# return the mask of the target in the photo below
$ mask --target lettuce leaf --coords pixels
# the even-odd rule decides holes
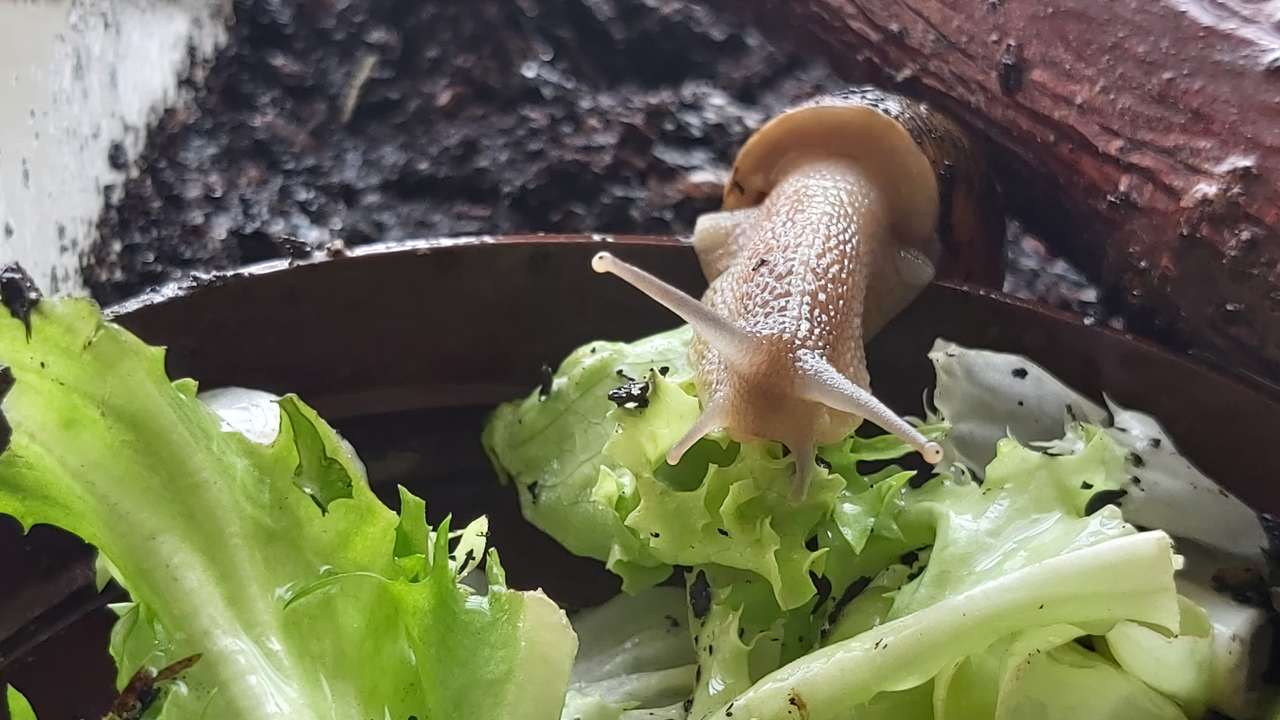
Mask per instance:
[[[664,417],[666,422],[632,423],[627,443],[612,445],[613,452],[632,453],[643,457],[675,442],[679,425],[691,423],[699,408],[692,394],[692,370],[686,357],[691,334],[686,328],[629,344],[597,342],[581,347],[565,359],[549,384],[520,401],[501,405],[486,426],[481,440],[500,478],[515,483],[525,518],[576,554],[599,559],[623,579],[625,590],[636,592],[664,580],[672,570],[655,555],[648,542],[623,522],[640,501],[634,475],[611,472],[602,456],[609,440],[635,411],[620,407],[608,398],[608,392],[632,380],[659,384],[648,393],[644,417]]]
[[[998,441],[1011,436],[1024,443],[1075,444],[1080,438],[1063,428],[1084,421],[1098,428],[1127,453],[1127,476],[1138,480],[1116,487],[1129,493],[1124,505],[1130,521],[1146,526],[1163,528],[1176,537],[1185,538],[1229,555],[1239,555],[1261,567],[1269,543],[1259,515],[1228,490],[1206,476],[1179,453],[1169,435],[1154,418],[1104,398],[1105,407],[1071,389],[1039,365],[1021,356],[964,347],[939,339],[929,354],[938,378],[934,401],[940,414],[954,429],[947,442],[949,455],[962,461],[979,476],[994,457]]]
[[[1106,485],[1110,478],[1123,475],[1123,453],[1104,436],[1096,433],[1079,453],[1057,457],[1041,454],[1007,439],[1000,442],[995,460],[987,467],[984,485],[945,479],[931,483],[912,494],[897,523],[911,526],[922,521],[931,528],[909,531],[913,535],[932,531],[932,546],[927,567],[918,580],[907,584],[896,596],[889,617],[900,617],[1033,564],[1136,532],[1111,504],[1087,513],[1085,508],[1095,491],[1082,489],[1084,484]]]
[[[572,621],[580,642],[561,720],[629,720],[633,718],[683,720],[688,713],[684,703],[693,690],[697,668],[684,613],[684,594],[677,588],[664,587],[647,590],[635,596],[622,594],[598,607],[581,612]]]
[[[448,518],[436,529],[427,524],[424,503],[404,492],[398,514],[375,498],[354,452],[308,407],[293,395],[279,399],[276,432],[252,433],[198,401],[193,381],[169,382],[162,353],[105,320],[87,300],[41,301],[31,318],[31,339],[18,319],[0,318],[0,360],[16,379],[1,408],[14,433],[0,458],[0,510],[28,526],[43,522],[69,530],[99,548],[104,566],[129,593],[111,641],[122,683],[142,666],[157,668],[198,652],[202,658],[155,703],[150,716],[162,718],[446,718],[464,711],[470,718],[558,718],[577,641],[563,613],[543,594],[508,589],[495,553],[485,563],[489,590],[480,595],[459,581],[483,556],[485,525],[480,521],[452,534]]]
[[[1175,701],[1193,716],[1201,715],[1211,699],[1213,674],[1212,627],[1204,610],[1185,598],[1179,597],[1180,619],[1177,635],[1171,635],[1132,620],[1117,623],[1105,636],[1106,648],[1118,665],[1136,678]]]
[[[1080,718],[1123,720],[1138,718],[1145,720],[1183,720],[1184,715],[1175,703],[1098,655],[1074,643],[1086,631],[1070,625],[1053,625],[1024,631],[997,641],[986,652],[971,656],[943,671],[935,680],[933,694],[934,716],[941,720],[958,720],[966,718],[995,718],[999,720],[1014,720],[1031,717],[1053,720],[1073,720]]]
[[[36,720],[36,716],[30,705],[24,696],[11,686],[7,688],[6,697],[8,716],[11,720]]]
[[[891,436],[855,437],[821,450],[811,494],[796,505],[784,493],[793,463],[777,443],[735,443],[716,433],[703,440],[674,468],[662,456],[697,416],[698,405],[685,355],[690,334],[683,328],[628,344],[595,342],[574,352],[541,390],[496,410],[485,430],[485,445],[499,473],[515,481],[526,516],[574,551],[606,561],[633,592],[676,569],[685,575],[687,617],[698,666],[687,717],[783,717],[799,711],[783,689],[808,688],[814,699],[800,698],[808,717],[1019,717],[1040,702],[1060,705],[1063,718],[1075,708],[1112,713],[1134,701],[1161,719],[1197,714],[1204,706],[1204,687],[1187,687],[1177,669],[1156,676],[1072,643],[1080,635],[1103,647],[1111,631],[1131,657],[1191,664],[1187,653],[1150,656],[1161,648],[1133,628],[1202,651],[1208,641],[1203,623],[1182,631],[1174,569],[1181,561],[1164,532],[1138,533],[1113,501],[1132,474],[1127,451],[1103,427],[1077,422],[1049,453],[1003,436],[990,439],[991,453],[977,473],[960,464],[929,478],[897,465],[911,450]],[[610,391],[630,383],[629,378],[645,378],[645,405],[611,402]],[[1059,679],[1065,687],[1095,681],[1101,689],[1088,702],[1049,692]],[[921,427],[955,448],[948,416]],[[1109,577],[1120,567],[1129,568],[1132,587]],[[906,649],[886,654],[885,644]]]
[[[1108,624],[1129,618],[1168,628],[1177,626],[1178,612],[1173,582],[1175,559],[1169,537],[1158,530],[1122,538],[1039,562],[995,579],[924,608],[808,654],[766,676],[711,717],[727,720],[734,717],[786,717],[788,712],[815,720],[846,717],[880,693],[908,690],[930,680],[954,662],[983,651],[1000,638],[1023,629],[1073,623]]]
[[[1220,591],[1219,575],[1256,578],[1260,590],[1274,555],[1262,517],[1187,460],[1155,418],[1105,397],[1100,404],[1069,387],[1026,357],[965,347],[939,339],[930,354],[938,379],[934,398],[939,412],[930,416],[944,418],[954,431],[945,441],[949,453],[980,478],[999,441],[1010,436],[1051,453],[1078,453],[1092,435],[1102,433],[1125,453],[1122,472],[1111,472],[1104,479],[1088,478],[1094,490],[1112,494],[1131,523],[1167,530],[1177,541],[1187,566],[1178,578],[1179,592],[1207,614],[1210,632],[1198,640],[1188,636],[1171,640],[1172,646],[1200,646],[1195,663],[1208,679],[1208,705],[1237,718],[1260,717],[1264,704],[1261,674],[1273,633],[1265,599],[1248,604]],[[1173,693],[1168,677],[1156,680],[1147,664],[1127,663],[1130,671]],[[1183,680],[1182,702],[1194,713],[1205,692],[1203,686],[1191,692]],[[1191,671],[1186,653],[1158,659]]]
[[[871,493],[880,495],[876,513],[894,502],[855,471],[859,463],[900,458],[910,450],[894,438],[852,438],[822,450],[825,468],[815,471],[807,497],[798,503],[788,498],[793,461],[779,443],[735,443],[718,432],[696,443],[677,466],[667,466],[664,453],[698,417],[699,404],[686,354],[692,333],[681,328],[630,343],[593,342],[572,352],[544,387],[496,409],[485,428],[483,442],[497,472],[517,487],[524,516],[574,552],[601,560],[623,580],[624,590],[638,593],[685,567],[690,594],[716,594],[704,611],[694,602],[688,613],[698,652],[698,683],[691,699],[690,717],[701,717],[770,671],[816,647],[822,627],[816,604],[827,603],[830,589],[821,568],[830,548],[813,544],[814,536],[828,523],[837,500],[847,509],[847,534],[872,533],[868,518],[854,517]],[[912,473],[892,470],[889,485],[904,485]],[[617,390],[634,388],[644,382],[642,402]],[[946,429],[933,425],[925,433],[936,437]]]
[[[798,608],[815,595],[810,573],[822,553],[804,545],[847,482],[838,473],[819,470],[803,503],[788,500],[786,479],[795,463],[778,443],[737,444],[716,433],[695,444],[676,467],[667,466],[664,455],[694,421],[700,410],[687,355],[691,334],[686,326],[632,343],[594,342],[575,350],[559,367],[549,384],[520,400],[499,406],[486,425],[482,440],[498,474],[516,485],[525,517],[577,554],[600,559],[623,580],[625,590],[634,593],[668,578],[674,567],[709,564],[749,571],[768,582],[781,609]],[[904,446],[877,441],[864,448],[851,442],[831,449],[833,461],[846,463],[905,455]],[[641,404],[610,400],[611,390],[644,384]]]

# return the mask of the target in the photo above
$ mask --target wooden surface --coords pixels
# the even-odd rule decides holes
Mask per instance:
[[[1263,0],[715,0],[723,8],[753,16],[761,28],[825,55],[850,80],[884,80],[953,112],[990,139],[1005,189],[1016,215],[1101,279],[1108,293],[1135,308],[1139,328],[1162,341],[1212,355],[1221,362],[1274,378],[1280,377],[1280,1]]]

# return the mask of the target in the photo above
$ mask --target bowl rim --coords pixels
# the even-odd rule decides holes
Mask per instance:
[[[514,245],[633,245],[692,249],[691,237],[683,235],[584,233],[515,233],[436,236],[370,243],[349,247],[339,240],[314,249],[309,256],[274,259],[246,265],[236,269],[207,273],[195,272],[184,278],[155,286],[134,296],[102,308],[104,316],[109,321],[123,320],[131,314],[198,295],[208,288],[274,276],[299,268],[325,264],[358,262],[362,259],[398,255],[418,256],[455,248]],[[1083,316],[977,284],[951,280],[935,280],[933,284],[1023,310],[1052,323],[1064,323],[1135,345],[1196,373],[1213,375],[1246,391],[1262,395],[1272,402],[1280,403],[1280,384],[1243,369],[1229,366],[1202,355],[1179,352],[1133,332],[1088,322]]]

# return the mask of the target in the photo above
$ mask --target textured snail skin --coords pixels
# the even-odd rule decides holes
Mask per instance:
[[[702,416],[667,456],[672,463],[708,431],[722,427],[736,440],[769,439],[786,443],[797,457],[795,496],[805,494],[816,446],[844,438],[866,418],[903,438],[933,462],[941,460],[941,449],[869,394],[862,319],[870,275],[898,276],[903,256],[891,236],[883,199],[874,182],[854,163],[836,158],[801,164],[775,187],[754,215],[731,231],[736,253],[708,288],[702,302],[603,252],[592,263],[598,271],[616,273],[689,321],[696,332],[690,352],[704,406]]]
[[[919,104],[874,90],[857,89],[803,103],[752,137],[741,152],[725,194],[724,210],[701,217],[693,242],[710,285],[701,302],[641,270],[602,252],[592,262],[596,271],[615,273],[692,324],[695,336],[690,350],[704,412],[666,457],[673,464],[704,434],[721,427],[735,440],[774,440],[787,444],[797,459],[794,496],[804,496],[817,446],[841,440],[866,419],[901,438],[934,465],[942,460],[942,450],[870,393],[863,341],[909,303],[934,276],[934,263],[965,243],[999,240],[1000,235],[989,230],[1003,220],[993,212],[981,165],[960,130]]]
[[[869,275],[893,257],[883,205],[875,187],[853,165],[836,160],[809,164],[784,179],[763,202],[758,221],[739,227],[739,257],[710,284],[702,302],[756,339],[746,367],[730,367],[702,335],[696,335],[691,350],[704,403],[719,409],[721,426],[740,439],[757,438],[778,439],[800,448],[839,440],[856,427],[857,419],[796,397],[793,377],[802,350],[823,356],[837,371],[861,387],[869,385],[863,342],[862,317]]]

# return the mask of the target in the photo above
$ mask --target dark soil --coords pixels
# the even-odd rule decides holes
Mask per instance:
[[[693,5],[660,0],[476,0],[469,2],[424,2],[420,0],[237,0],[232,40],[189,105],[165,114],[119,204],[103,213],[100,241],[86,264],[87,281],[100,300],[116,300],[194,269],[227,268],[288,253],[283,236],[317,246],[337,237],[350,244],[436,235],[530,231],[663,233],[688,229],[697,213],[715,206],[727,164],[751,128],[793,99],[839,83],[827,67],[772,48],[756,32],[744,31]],[[340,117],[358,68],[374,62],[347,123]]]
[[[101,239],[84,261],[85,279],[99,301],[113,302],[192,271],[218,270],[307,250],[337,239],[353,244],[439,235],[521,232],[685,233],[698,213],[715,207],[728,165],[741,142],[761,121],[799,98],[843,84],[825,64],[767,43],[756,31],[685,0],[237,0],[230,42],[211,68],[199,69],[188,84],[190,100],[162,116],[127,184],[111,192],[99,226]],[[1016,234],[1007,289],[1078,311],[1097,312],[1092,289]]]
[[[1045,304],[1082,315],[1088,324],[1103,324],[1122,331],[1127,328],[1126,316],[1115,313],[1104,304],[1104,295],[1098,287],[1066,260],[1055,255],[1042,240],[1029,234],[1016,222],[1010,222],[1006,246],[1006,270],[1003,290],[1011,295]]]

